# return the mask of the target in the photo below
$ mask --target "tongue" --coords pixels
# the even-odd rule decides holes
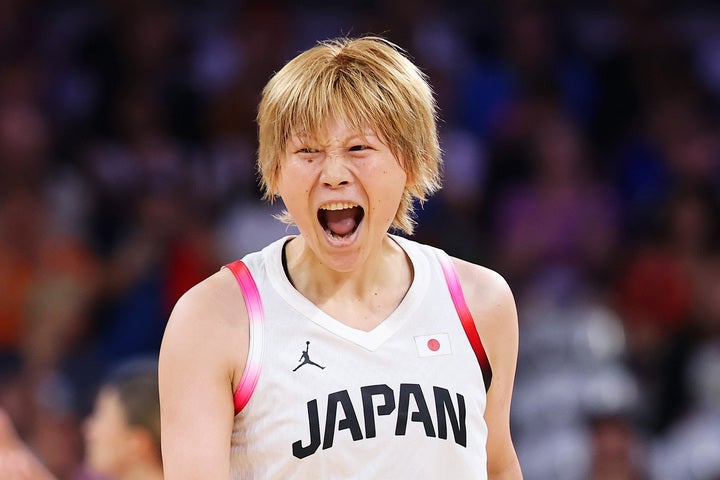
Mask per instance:
[[[326,211],[327,228],[335,234],[335,235],[342,236],[346,235],[351,232],[356,227],[355,210],[353,209],[344,209],[340,210],[330,210]]]

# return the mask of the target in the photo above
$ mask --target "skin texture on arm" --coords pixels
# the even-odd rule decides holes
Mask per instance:
[[[161,412],[161,439],[165,477],[176,480],[205,479],[229,479],[230,444],[234,415],[233,392],[239,382],[247,356],[249,333],[246,308],[237,283],[229,271],[221,270],[187,292],[177,303],[169,319],[161,347],[159,362],[159,381]]]
[[[462,260],[453,259],[462,285],[465,297],[476,324],[477,329],[486,351],[493,371],[493,377],[487,396],[487,404],[485,417],[488,428],[487,454],[488,458],[488,479],[493,480],[514,480],[523,479],[519,463],[512,441],[510,429],[510,409],[518,352],[518,321],[516,308],[513,296],[507,283],[500,275],[493,271]]]

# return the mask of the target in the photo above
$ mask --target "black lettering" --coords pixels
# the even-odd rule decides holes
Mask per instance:
[[[398,407],[398,416],[395,433],[397,435],[405,435],[407,427],[409,408],[409,400],[411,395],[414,397],[418,410],[412,413],[410,417],[410,421],[423,423],[426,435],[429,437],[436,437],[431,416],[420,385],[416,384],[401,384],[400,389]]]
[[[320,430],[317,400],[314,400],[307,402],[308,418],[310,437],[310,443],[306,446],[302,446],[302,442],[299,440],[293,443],[292,446],[293,455],[300,459],[304,458],[315,453],[320,445]]]
[[[458,402],[454,403],[450,391],[441,387],[434,386],[433,391],[437,424],[437,436],[433,419],[421,386],[417,384],[405,383],[400,385],[397,402],[392,388],[385,384],[368,385],[360,388],[364,418],[365,438],[373,438],[377,436],[376,416],[385,416],[390,415],[397,410],[395,435],[402,436],[406,434],[409,421],[422,423],[426,436],[448,440],[448,421],[453,432],[456,444],[467,448],[466,404],[463,394],[455,393]],[[332,448],[336,431],[349,430],[353,441],[363,440],[363,433],[353,403],[347,390],[342,390],[328,395],[324,433],[322,438],[317,399],[307,402],[309,441],[305,446],[300,439],[292,444],[293,455],[297,458],[302,459],[315,454],[322,444],[322,450]],[[416,408],[411,409],[411,396]],[[338,420],[338,409],[343,411]]]
[[[365,428],[365,432],[366,438],[374,438],[376,434],[375,415],[373,407],[373,396],[378,396],[380,395],[384,397],[384,403],[377,406],[377,412],[378,416],[383,415],[388,415],[395,410],[395,401],[393,391],[389,386],[382,384],[369,386],[361,387],[361,393],[362,397]]]
[[[328,396],[328,402],[324,441],[323,442],[323,449],[331,448],[334,440],[335,421],[337,414],[337,406],[341,405],[346,417],[338,422],[338,431],[345,429],[349,429],[354,441],[360,440],[363,438],[361,429],[354,409],[351,400],[347,391],[345,390],[333,393]]]
[[[433,387],[436,408],[438,427],[438,438],[447,439],[447,431],[446,412],[450,421],[454,434],[455,442],[463,447],[467,447],[466,416],[466,409],[463,395],[457,393],[458,407],[458,416],[455,411],[450,394],[449,390],[439,387]]]

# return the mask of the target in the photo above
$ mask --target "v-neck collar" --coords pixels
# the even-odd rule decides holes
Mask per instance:
[[[274,242],[265,249],[263,253],[266,265],[272,285],[285,301],[308,319],[336,335],[371,351],[376,350],[402,327],[425,296],[429,283],[429,266],[426,259],[414,243],[402,237],[389,235],[404,251],[408,255],[413,267],[413,279],[409,289],[400,303],[390,315],[370,331],[365,331],[348,326],[337,319],[324,312],[292,286],[285,272],[282,261],[282,251],[284,244],[295,236],[287,236]]]

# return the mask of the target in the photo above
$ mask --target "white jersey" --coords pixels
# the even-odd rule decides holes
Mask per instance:
[[[410,257],[414,271],[413,283],[395,312],[369,332],[354,329],[327,315],[293,288],[283,270],[282,252],[286,237],[242,259],[255,281],[262,305],[254,307],[259,315],[251,315],[250,328],[251,344],[246,370],[235,398],[237,410],[231,441],[231,479],[439,479],[487,479],[486,452],[487,428],[483,417],[487,398],[481,368],[460,321],[441,266],[450,262],[445,252],[399,237],[393,237]],[[247,301],[251,297],[243,286]]]

